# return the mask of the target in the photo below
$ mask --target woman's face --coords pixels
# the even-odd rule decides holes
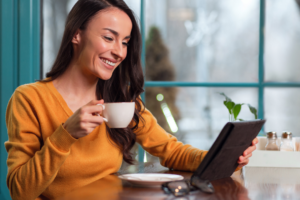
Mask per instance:
[[[74,45],[74,55],[77,60],[76,63],[84,74],[88,76],[92,76],[106,80],[110,79],[113,72],[120,63],[126,58],[128,45],[132,28],[132,23],[128,15],[124,12],[116,8],[108,8],[110,9],[103,10],[98,13],[89,21],[85,30],[79,30],[74,36],[72,41]]]

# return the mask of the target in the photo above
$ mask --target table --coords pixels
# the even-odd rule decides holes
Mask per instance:
[[[138,163],[138,164],[126,167],[117,173],[108,176],[91,184],[77,190],[61,198],[65,200],[70,199],[75,200],[79,199],[92,200],[106,200],[104,199],[113,200],[153,200],[151,199],[160,200],[195,200],[197,199],[210,200],[274,200],[284,199],[293,200],[300,199],[300,169],[292,168],[267,168],[245,167],[241,170],[236,172],[230,177],[218,180],[212,181],[215,190],[215,194],[206,194],[200,191],[196,191],[187,196],[179,198],[176,198],[172,195],[167,195],[159,188],[148,188],[136,187],[125,181],[120,180],[117,175],[131,173],[160,173],[179,174],[183,176],[187,179],[191,178],[192,172],[173,171],[161,166],[159,162],[150,162],[148,163]]]

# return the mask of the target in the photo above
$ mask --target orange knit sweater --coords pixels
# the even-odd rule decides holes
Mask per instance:
[[[110,139],[107,133],[105,124],[100,125],[91,133],[87,136],[79,139],[75,139],[63,128],[62,124],[73,114],[62,97],[51,82],[38,82],[30,84],[24,85],[17,88],[11,98],[8,104],[6,116],[6,121],[9,139],[5,144],[8,155],[7,163],[8,167],[7,184],[13,199],[31,200],[36,199],[53,199],[62,196],[66,193],[89,184],[108,175],[118,171],[122,163],[122,154],[116,145]],[[147,151],[153,155],[159,157],[162,165],[172,169],[194,171],[203,159],[207,152],[194,148],[189,145],[184,145],[173,136],[167,133],[157,124],[156,120],[147,109],[141,114],[146,122],[144,126],[140,123],[138,129],[135,133],[137,137],[137,142]]]

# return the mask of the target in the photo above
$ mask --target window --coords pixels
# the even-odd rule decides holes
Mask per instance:
[[[164,128],[170,131],[172,125],[167,123],[168,116],[163,116],[163,108],[158,108],[160,103],[155,97],[165,93],[164,97],[176,122],[178,129],[173,134],[183,141],[201,149],[208,149],[217,136],[223,126],[228,120],[228,112],[223,103],[224,97],[218,94],[222,91],[236,102],[248,103],[257,108],[259,118],[266,118],[265,131],[274,130],[280,135],[283,130],[290,130],[295,136],[300,136],[300,128],[298,124],[300,106],[296,103],[300,92],[298,58],[299,50],[299,5],[297,1],[263,0],[246,1],[233,0],[222,2],[215,0],[188,0],[184,1],[176,0],[145,0],[143,9],[146,45],[146,105],[153,113]],[[243,119],[253,119],[253,115],[249,111],[248,106],[243,106],[240,116]],[[159,31],[159,39],[150,38]],[[164,58],[157,59],[160,53]],[[168,66],[163,70],[164,64]],[[152,70],[157,69],[157,74]],[[164,73],[170,75],[164,77]],[[171,95],[172,99],[166,99]]]

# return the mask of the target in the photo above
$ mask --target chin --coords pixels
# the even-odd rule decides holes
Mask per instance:
[[[112,69],[114,70],[99,69],[101,70],[94,71],[95,76],[96,76],[101,79],[104,80],[109,80],[112,76],[116,68]]]
[[[100,79],[105,80],[105,81],[110,79],[111,77],[112,76],[108,77],[99,77]]]
[[[104,74],[98,75],[99,78],[103,80],[108,80],[112,77],[112,73],[106,73]]]

